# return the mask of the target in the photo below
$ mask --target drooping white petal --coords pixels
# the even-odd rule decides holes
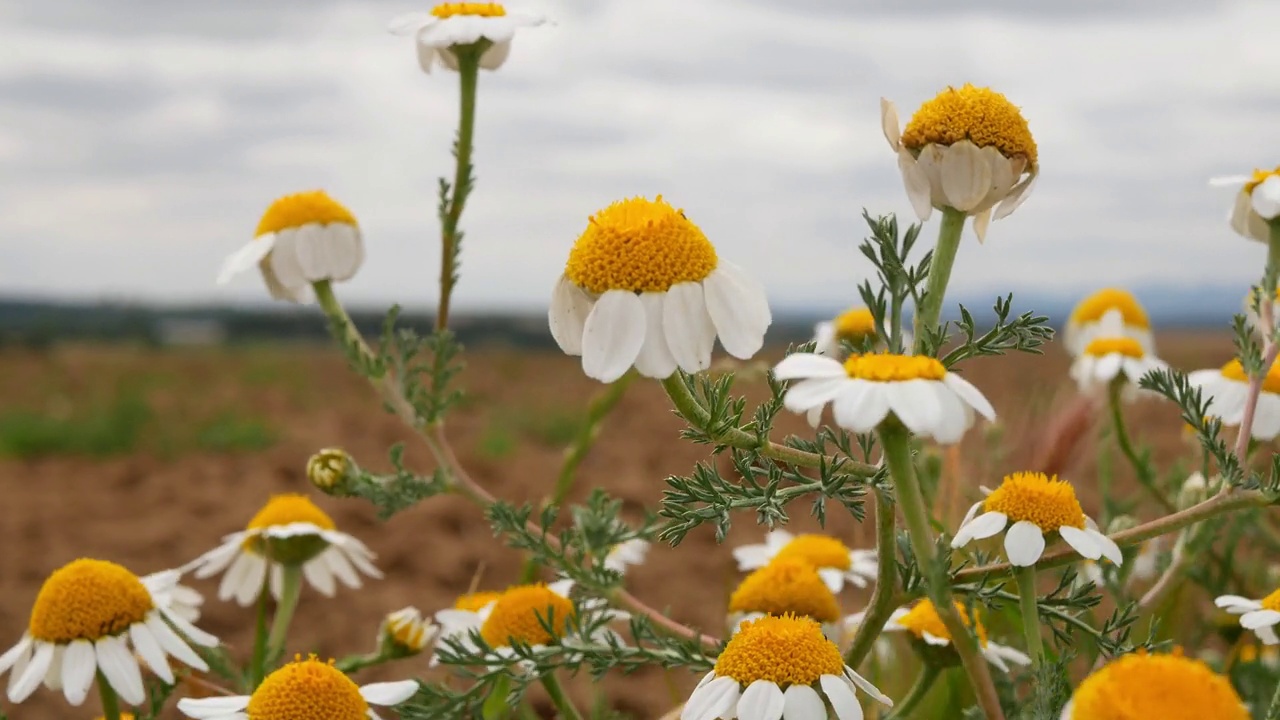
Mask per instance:
[[[1236,595],[1224,595],[1216,598],[1214,602],[1217,607],[1224,609],[1231,613],[1237,614],[1252,610],[1262,609],[1262,605],[1259,601]]]
[[[345,551],[337,547],[329,547],[311,562],[324,562],[333,576],[350,589],[359,589],[362,585],[359,576],[348,557]]]
[[[311,281],[326,280],[346,280],[353,276],[358,269],[363,253],[359,232],[356,227],[347,223],[331,223],[327,225],[313,223],[299,228],[297,243],[298,258],[304,277]]]
[[[728,262],[721,260],[716,268],[702,281],[706,306],[722,345],[729,354],[740,359],[750,359],[763,345],[764,337],[772,318],[768,303],[762,287],[742,269]]]
[[[863,433],[871,431],[883,421],[889,412],[889,400],[884,390],[883,384],[857,380],[849,383],[833,402],[832,407],[837,424],[856,433]]]
[[[394,706],[402,703],[409,699],[417,692],[419,685],[417,681],[407,680],[401,681],[371,683],[360,687],[360,695],[369,703],[384,706]]]
[[[29,662],[16,679],[12,678],[8,689],[8,697],[11,702],[20,703],[27,699],[40,684],[49,671],[54,659],[55,648],[53,644],[45,642],[36,642],[34,646],[34,652]]]
[[[831,706],[838,720],[862,720],[864,716],[861,706],[854,693],[853,688],[844,678],[831,675],[821,675],[819,681],[819,685]]]
[[[173,674],[164,652],[158,642],[145,623],[133,623],[129,629],[130,639],[136,652],[158,677],[168,684],[174,684]]]
[[[275,246],[267,261],[280,284],[290,290],[309,285],[309,281],[304,272],[299,258],[298,239],[298,228],[287,228],[276,233]]]
[[[737,706],[737,714],[738,720],[780,720],[785,706],[785,702],[783,693],[776,683],[766,680],[755,680],[743,691]]]
[[[915,434],[930,435],[940,418],[941,409],[938,403],[936,394],[932,387],[933,381],[925,380],[908,380],[910,381],[885,383],[884,389],[890,408],[902,423]]]
[[[1267,220],[1273,219],[1280,214],[1280,176],[1271,175],[1253,189],[1251,195],[1251,207],[1258,215]]]
[[[1004,513],[988,511],[961,526],[952,542],[952,547],[957,548],[961,547],[976,539],[984,539],[996,535],[1006,527],[1008,520]]]
[[[274,245],[275,234],[268,233],[254,239],[235,251],[225,259],[219,271],[216,281],[218,285],[226,284],[235,276],[252,268],[270,253]]]
[[[1004,549],[1011,564],[1015,566],[1022,567],[1033,565],[1038,561],[1043,553],[1045,542],[1041,529],[1036,525],[1028,521],[1018,521],[1010,527],[1005,537]]]
[[[740,696],[740,687],[737,681],[729,677],[717,677],[691,694],[681,714],[681,720],[717,720],[735,708]]]
[[[943,152],[939,167],[943,191],[948,205],[962,212],[968,212],[978,205],[986,196],[991,186],[991,169],[979,148],[970,141],[962,140],[951,145]]]
[[[974,412],[954,391],[942,383],[932,383],[931,386],[934,390],[939,408],[939,418],[930,434],[940,444],[952,444],[961,441],[965,433],[973,424]]]
[[[830,357],[811,353],[794,353],[786,357],[773,368],[774,378],[780,381],[802,379],[836,377],[844,378],[849,377],[842,363]]]
[[[142,680],[140,669],[136,659],[129,651],[125,642],[118,637],[107,636],[95,641],[94,646],[98,667],[111,686],[125,703],[136,706],[142,704],[146,699],[146,693]]]
[[[1033,169],[1030,175],[1016,185],[1010,193],[994,210],[993,219],[998,220],[1005,218],[1017,209],[1029,195],[1034,186],[1037,176],[1037,171]]]
[[[852,381],[846,377],[832,377],[800,380],[787,389],[783,399],[785,408],[793,412],[799,413],[808,411],[815,407],[820,408],[840,394]]]
[[[209,720],[232,714],[247,708],[250,698],[249,696],[222,696],[196,699],[188,698],[183,698],[178,701],[177,706],[178,710],[189,717],[199,720]]]
[[[1102,554],[1101,546],[1094,540],[1093,535],[1089,531],[1070,526],[1062,526],[1058,528],[1059,534],[1065,542],[1077,551],[1081,556],[1093,560],[1099,559]]]
[[[582,340],[583,352],[582,367],[587,376],[605,383],[611,383],[621,377],[634,363],[644,342],[646,322],[644,307],[637,296],[630,291],[612,290],[603,294],[597,301],[585,323]]]
[[[208,669],[207,665],[174,630],[169,627],[161,617],[153,613],[145,621],[147,628],[159,644],[169,655],[186,664],[198,670],[204,671]]]
[[[0,656],[0,675],[8,671],[16,665],[19,658],[30,652],[33,642],[32,638],[28,633],[24,633],[23,637],[12,647]]]
[[[885,138],[894,152],[898,151],[901,145],[901,131],[898,114],[895,104],[891,101],[882,97],[880,103],[882,130]]]
[[[663,323],[663,315],[664,293],[646,292],[639,296],[646,315],[646,325],[644,341],[635,363],[637,371],[648,378],[665,379],[674,373],[677,368],[677,363],[668,346]]]
[[[924,170],[919,167],[919,162],[906,147],[898,149],[898,165],[904,181],[904,186],[913,209],[921,222],[928,221],[933,208],[930,180]]]
[[[303,573],[306,581],[322,595],[331,598],[336,594],[336,583],[326,564],[322,562],[317,562],[313,559],[303,565]]]
[[[839,594],[843,589],[846,577],[845,572],[837,568],[831,568],[818,568],[817,571],[820,577],[833,594]]]
[[[1102,556],[1109,560],[1117,566],[1123,565],[1124,560],[1122,552],[1118,544],[1105,534],[1101,532],[1095,527],[1091,527],[1087,530],[1096,544],[1100,547]]]
[[[1280,612],[1273,610],[1263,609],[1248,612],[1242,615],[1240,619],[1240,623],[1244,628],[1252,630],[1262,627],[1275,625],[1280,622]]]
[[[511,40],[503,40],[505,41],[494,42],[482,55],[480,61],[480,68],[487,70],[497,70],[505,63],[510,54],[512,44]]]
[[[846,666],[844,672],[846,678],[850,681],[858,688],[862,690],[878,702],[891,708],[895,705],[893,701],[877,687],[850,667]]]
[[[707,310],[703,288],[700,283],[685,282],[673,285],[667,292],[663,307],[663,324],[669,348],[679,367],[686,372],[694,373],[709,369],[715,338],[715,326]]]
[[[263,582],[269,563],[261,557],[253,553],[246,551],[240,555],[244,562],[244,573],[238,577],[238,584],[234,589],[234,596],[237,603],[245,607],[252,604],[262,590]],[[227,577],[232,576],[230,570],[224,578],[224,585]]]
[[[65,698],[70,705],[79,706],[84,702],[91,687],[97,669],[94,648],[91,642],[82,639],[73,641],[66,646],[61,665],[61,681]]]
[[[994,408],[981,392],[977,388],[964,378],[952,372],[947,372],[941,381],[967,404],[989,421],[994,421],[996,416]]]
[[[1254,629],[1254,632],[1265,645],[1275,645],[1280,644],[1280,636],[1278,636],[1273,626],[1265,626]]]
[[[588,294],[566,277],[562,275],[554,287],[548,311],[548,320],[551,333],[558,346],[567,354],[577,356],[582,354],[582,336],[586,321],[594,304]]]
[[[777,552],[761,544],[751,544],[737,547],[731,552],[738,563],[738,569],[744,571],[757,569],[766,565]]]
[[[989,208],[973,214],[973,229],[977,238],[980,243],[984,243],[991,222],[992,214],[992,209]]]
[[[819,694],[812,687],[805,685],[792,685],[784,692],[784,704],[783,717],[787,720],[807,720],[811,718],[821,720],[826,716],[826,708]]]

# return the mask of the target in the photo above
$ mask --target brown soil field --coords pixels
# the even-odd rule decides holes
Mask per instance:
[[[477,508],[456,497],[435,498],[381,523],[363,501],[330,499],[312,491],[303,472],[308,455],[325,445],[345,448],[367,469],[388,469],[387,447],[404,441],[410,466],[429,471],[429,457],[397,419],[384,413],[366,381],[350,372],[337,352],[307,346],[169,350],[72,346],[37,354],[15,350],[0,351],[0,411],[74,420],[127,389],[142,396],[149,417],[125,452],[105,455],[25,452],[0,460],[0,650],[20,638],[33,600],[47,573],[80,556],[118,561],[140,574],[180,565],[214,546],[223,534],[240,529],[272,492],[310,492],[342,529],[365,540],[387,577],[328,600],[306,589],[288,649],[337,657],[372,649],[376,627],[387,612],[412,604],[429,613],[451,605],[480,571],[482,588],[500,589],[515,579],[522,558],[493,535]],[[600,386],[582,376],[574,358],[483,347],[469,353],[461,380],[472,399],[449,417],[448,434],[466,467],[494,495],[517,502],[536,501],[548,492],[561,463],[565,433]],[[1049,346],[1044,357],[1021,355],[968,361],[961,371],[990,397],[1002,421],[998,448],[987,432],[971,431],[953,473],[964,494],[949,512],[953,523],[977,494],[978,484],[996,484],[1004,472],[1050,466],[1076,482],[1088,513],[1096,511],[1097,413],[1081,412],[1062,348]],[[656,382],[639,381],[630,388],[581,467],[574,500],[598,486],[625,501],[628,514],[658,506],[668,474],[686,474],[709,450],[678,439],[682,426]],[[658,547],[626,579],[634,594],[686,624],[721,634],[726,597],[739,578],[728,547],[717,545],[710,527],[694,531],[680,548]],[[697,678],[656,669],[606,680],[613,706],[637,718],[656,718],[683,698]],[[1172,405],[1155,400],[1134,406],[1130,427],[1161,461],[1186,451],[1180,421]],[[1226,333],[1177,333],[1159,337],[1160,353],[1177,368],[1218,366],[1232,354]],[[251,637],[252,613],[213,598],[217,580],[189,582],[208,596],[201,626],[222,637],[242,658]],[[16,719],[94,717],[97,702],[69,711],[60,695],[42,689],[20,707],[3,706]],[[418,657],[363,673],[357,680],[442,676]],[[834,512],[825,529],[857,548],[870,543],[870,528]],[[756,542],[763,532],[750,513],[737,517],[726,544]],[[806,502],[794,505],[791,529],[815,529]],[[800,417],[786,415],[777,434],[808,432]],[[1076,432],[1054,457],[1044,438]],[[859,609],[866,596],[850,592],[842,599],[846,613]],[[739,391],[758,399],[765,391],[759,384],[743,384]],[[591,685],[577,677],[573,691],[585,700]],[[1120,488],[1128,470],[1116,461]]]

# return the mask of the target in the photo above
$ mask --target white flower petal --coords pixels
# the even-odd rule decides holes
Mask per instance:
[[[1017,184],[1010,193],[994,210],[993,219],[1000,220],[1014,212],[1030,195],[1038,175],[1037,171],[1033,169],[1029,176]]]
[[[29,697],[39,686],[50,669],[54,659],[55,648],[53,644],[44,642],[35,642],[34,647],[34,652],[30,660],[21,673],[15,678],[11,677],[8,693],[8,697],[11,702],[20,703]]]
[[[820,695],[811,686],[801,685],[792,685],[784,692],[784,704],[783,717],[787,720],[825,720],[827,711]]]
[[[882,97],[880,103],[882,130],[885,138],[894,152],[898,151],[901,145],[901,132],[898,113],[895,104],[891,101]]]
[[[303,573],[307,582],[323,596],[331,598],[336,594],[336,582],[327,565],[317,557],[303,565]]]
[[[158,643],[169,655],[197,670],[204,671],[208,669],[207,665],[174,630],[169,627],[159,615],[152,613],[147,618],[145,622],[147,628]]]
[[[898,165],[904,181],[904,186],[913,209],[921,222],[927,221],[933,210],[931,184],[925,171],[919,166],[919,162],[906,147],[898,149]]]
[[[843,589],[846,576],[844,572],[837,568],[819,568],[817,571],[820,577],[833,594],[839,594]]]
[[[587,376],[605,383],[615,382],[630,368],[638,356],[644,342],[646,321],[644,307],[637,296],[630,291],[612,290],[603,294],[597,301],[585,323],[582,341],[583,348],[582,367]]]
[[[75,640],[67,645],[61,664],[61,681],[65,697],[68,703],[74,706],[79,706],[84,702],[92,685],[97,668],[93,644],[86,640]]]
[[[405,702],[417,692],[419,685],[416,681],[410,680],[405,681],[383,682],[371,683],[360,687],[359,693],[368,703],[383,706],[394,706]]]
[[[274,249],[266,260],[279,283],[285,288],[290,290],[309,285],[309,281],[304,272],[299,258],[298,237],[298,228],[289,228],[277,232]]]
[[[1098,544],[1101,549],[1101,554],[1117,566],[1123,565],[1124,560],[1122,552],[1119,546],[1110,537],[1099,531],[1096,527],[1092,527],[1087,530],[1091,535],[1092,539]]]
[[[846,666],[844,672],[846,678],[854,684],[857,688],[861,689],[878,702],[891,708],[895,705],[893,701],[877,687],[850,667]]]
[[[1274,610],[1264,609],[1247,612],[1240,617],[1240,625],[1247,629],[1254,630],[1266,626],[1273,626],[1280,622],[1280,613]]]
[[[717,677],[691,694],[681,714],[681,720],[716,720],[724,716],[736,707],[740,694],[739,682],[729,677]]]
[[[983,243],[988,232],[991,221],[992,214],[992,210],[989,208],[973,214],[973,228],[976,236],[979,242]]]
[[[947,372],[941,381],[963,401],[988,420],[993,422],[996,417],[994,408],[981,392],[977,388],[964,378],[952,372]]]
[[[30,653],[33,642],[34,642],[30,634],[24,633],[23,637],[12,647],[0,656],[0,675],[8,671],[16,665],[20,657],[26,654]]]
[[[738,569],[742,571],[758,569],[765,566],[776,553],[776,549],[770,549],[767,545],[757,544],[738,546],[731,551],[738,564]]]
[[[742,269],[728,262],[721,260],[716,268],[702,281],[707,311],[712,320],[721,343],[727,353],[739,359],[749,359],[763,347],[764,337],[772,319],[767,300],[762,287]]]
[[[863,433],[871,431],[883,421],[889,412],[889,400],[882,383],[874,383],[855,379],[847,385],[845,390],[832,402],[833,413],[837,424],[856,433]]]
[[[1036,525],[1028,521],[1018,521],[1011,526],[1006,534],[1004,546],[1007,557],[1012,565],[1022,567],[1033,565],[1038,561],[1043,553],[1045,542],[1041,529]]]
[[[1058,529],[1059,534],[1065,542],[1077,551],[1081,556],[1093,560],[1099,559],[1102,555],[1101,546],[1095,541],[1091,532],[1070,526],[1063,526]]]
[[[801,380],[790,386],[786,391],[784,397],[784,407],[793,412],[799,413],[808,411],[815,407],[820,408],[830,402],[844,390],[852,381],[846,377],[832,377]]]
[[[973,540],[989,538],[997,534],[1005,528],[1008,523],[1008,518],[1003,512],[988,511],[961,526],[952,542],[952,548],[959,548]]]
[[[833,675],[821,675],[819,681],[819,685],[831,706],[838,720],[862,720],[864,716],[861,706],[854,693],[853,688],[844,678]]]
[[[133,623],[129,629],[130,639],[136,652],[158,677],[167,684],[174,684],[173,674],[164,652],[158,642],[145,623]]]
[[[737,706],[737,715],[739,720],[780,720],[785,706],[784,696],[777,684],[767,680],[755,680],[743,691]]]
[[[1273,626],[1264,626],[1254,630],[1255,633],[1265,645],[1275,645],[1280,644],[1280,640]]]
[[[562,275],[554,288],[548,311],[548,319],[550,331],[558,346],[568,355],[577,356],[582,355],[582,338],[585,324],[594,303],[588,294],[566,277]]]
[[[709,368],[716,335],[714,323],[707,311],[703,287],[698,283],[686,282],[673,285],[667,292],[663,308],[663,324],[669,349],[681,369],[689,373],[696,373]]]
[[[225,259],[219,271],[216,281],[218,285],[226,284],[237,275],[253,268],[269,254],[274,246],[275,235],[268,233],[253,239],[230,255]]]
[[[773,372],[776,380],[781,381],[804,379],[827,378],[847,378],[848,375],[842,363],[830,357],[811,353],[794,353],[786,357],[774,367]]]
[[[1280,214],[1280,176],[1271,175],[1253,189],[1251,193],[1251,207],[1258,215],[1267,220],[1271,220]]]
[[[246,709],[250,700],[250,696],[224,696],[195,699],[189,698],[183,698],[178,701],[177,706],[178,710],[189,717],[199,720],[209,720],[237,712]]]
[[[648,378],[664,379],[672,375],[677,368],[677,363],[668,346],[663,323],[663,315],[664,293],[646,292],[639,296],[645,311],[646,323],[644,342],[635,363],[637,371]]]
[[[949,206],[966,213],[976,207],[986,196],[991,186],[991,168],[978,147],[968,140],[962,140],[949,146],[943,154],[939,165],[942,187]]]
[[[111,686],[125,703],[135,706],[141,705],[146,699],[146,693],[137,661],[123,640],[114,636],[107,636],[95,641],[94,646],[98,667]]]
[[[924,380],[911,380],[907,381],[885,383],[884,391],[889,403],[889,407],[902,423],[915,434],[932,436],[932,432],[941,418],[941,409],[932,385],[934,381]]]
[[[1214,602],[1217,607],[1225,609],[1229,612],[1239,613],[1262,608],[1262,604],[1258,601],[1240,596],[1236,595],[1224,595],[1216,598]]]
[[[431,13],[418,11],[408,13],[395,17],[388,25],[388,32],[397,35],[413,35],[427,25],[432,24],[438,20]]]

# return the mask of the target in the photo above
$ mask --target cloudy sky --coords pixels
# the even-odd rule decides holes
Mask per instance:
[[[986,244],[965,243],[953,286],[961,293],[1029,290],[1076,294],[1103,285],[1248,284],[1261,270],[1263,247],[1233,236],[1224,222],[1231,192],[1207,187],[1207,178],[1280,163],[1280,2],[1087,0],[1068,3],[1013,0],[512,0],[509,8],[543,12],[558,24],[520,33],[509,64],[481,78],[477,138],[478,189],[463,221],[468,234],[459,304],[471,308],[540,308],[588,214],[618,197],[662,193],[702,226],[721,253],[761,276],[778,306],[837,307],[852,301],[868,267],[856,250],[862,211],[910,213],[895,163],[879,131],[878,98],[888,96],[907,114],[946,85],[970,82],[999,89],[1022,108],[1039,144],[1043,173],[1035,193],[1016,214],[993,225]],[[385,33],[390,17],[428,7],[408,0],[179,0],[0,0],[0,295],[252,303],[266,298],[255,276],[218,288],[212,281],[222,257],[248,239],[262,211],[276,195],[321,186],[352,207],[364,229],[370,257],[359,276],[339,291],[355,304],[431,305],[438,271],[435,178],[452,170],[448,151],[456,119],[456,75],[422,75],[408,39]]]

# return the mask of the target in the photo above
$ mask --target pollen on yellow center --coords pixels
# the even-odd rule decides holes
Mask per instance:
[[[1033,168],[1037,161],[1037,146],[1021,111],[1002,94],[989,89],[966,84],[960,88],[949,87],[921,106],[913,116],[902,133],[901,139],[904,146],[916,151],[930,144],[951,145],[966,139],[979,147],[993,146],[1007,158],[1024,157]]]
[[[845,666],[839,648],[824,636],[820,625],[811,618],[788,615],[768,616],[743,623],[718,658],[714,670],[717,676],[732,678],[744,686],[761,679],[777,683],[784,690],[792,685],[814,685],[824,675],[842,676]]]
[[[291,493],[273,496],[247,524],[247,530],[258,530],[269,527],[286,525],[292,523],[309,523],[325,530],[333,530],[336,526],[331,518],[304,495]]]
[[[674,285],[686,282],[700,282],[717,267],[718,259],[715,249],[700,229],[659,195],[654,201],[639,197],[615,202],[590,217],[588,226],[571,249],[564,275],[580,287],[592,293],[602,293],[609,290],[623,290],[635,292],[664,292]]]
[[[368,720],[368,704],[361,695],[358,686],[343,673],[333,666],[333,661],[322,662],[313,655],[304,661],[295,655],[295,662],[286,665],[267,676],[253,693],[247,707],[247,716],[253,720]]]
[[[1233,359],[1221,368],[1221,373],[1224,378],[1248,384],[1249,380],[1239,359]],[[1262,386],[1263,391],[1270,393],[1280,393],[1280,362],[1272,363],[1272,365],[1263,381]]]
[[[1052,532],[1065,525],[1082,529],[1086,526],[1084,514],[1071,483],[1041,473],[1019,472],[1005,477],[1001,485],[984,500],[983,508],[989,512],[1000,512],[1008,517],[1010,524],[1022,521],[1028,521],[1038,526],[1043,532]]]
[[[877,333],[874,317],[870,309],[863,307],[848,310],[837,317],[834,322],[835,335],[838,339],[847,341],[856,345],[868,338],[874,339]]]
[[[1140,343],[1135,339],[1126,337],[1095,338],[1084,348],[1083,353],[1090,356],[1101,357],[1112,354],[1117,354],[1134,358],[1141,358],[1145,356],[1145,351]]]
[[[792,539],[775,555],[775,559],[799,559],[807,562],[816,568],[835,568],[847,571],[851,566],[850,549],[833,537],[815,534],[802,534]]]
[[[844,367],[849,377],[876,382],[891,382],[921,379],[934,380],[941,380],[947,373],[945,366],[937,359],[925,356],[903,355],[878,353],[876,354],[853,354],[845,361]]]
[[[321,190],[314,190],[283,196],[272,203],[261,219],[255,232],[256,237],[314,223],[324,225],[335,223],[357,225],[356,219],[348,209]]]
[[[432,11],[432,15],[442,19],[460,15],[465,15],[485,17],[500,17],[506,15],[506,11],[502,4],[496,3],[460,2],[447,2],[435,6]]]
[[[834,595],[823,581],[814,565],[804,559],[780,557],[749,574],[730,596],[729,609],[730,613],[763,613],[771,615],[791,614],[810,617],[822,623],[833,623],[840,618],[839,605]]]
[[[498,592],[488,591],[471,593],[459,596],[454,605],[455,609],[477,612],[491,603],[496,601],[502,594]]]
[[[926,633],[934,637],[950,641],[952,637],[931,601],[926,599],[919,602],[896,622],[918,638],[923,638]],[[965,607],[957,602],[955,606],[964,625],[973,628],[982,647],[987,646],[987,634],[980,618],[975,618],[976,623],[970,619],[969,614]]]
[[[1090,295],[1077,304],[1070,315],[1071,322],[1080,324],[1099,321],[1105,313],[1113,309],[1120,312],[1124,325],[1143,328],[1150,328],[1149,318],[1145,310],[1133,295],[1127,291],[1119,288],[1105,288]]]
[[[119,564],[91,559],[77,559],[57,570],[46,579],[37,596],[30,617],[29,630],[32,637],[49,643],[64,644],[77,640],[93,641],[124,632],[133,624],[143,622],[154,607],[151,595],[138,577]]]
[[[574,614],[574,608],[571,601],[541,584],[512,587],[500,595],[480,631],[482,638],[492,647],[508,646],[515,642],[533,645],[544,645],[552,641],[553,635],[544,627],[544,623],[563,632]]]
[[[1178,650],[1171,654],[1151,654],[1141,650],[1115,660],[1090,675],[1079,685],[1074,694],[1070,720],[1144,720],[1156,718],[1163,720],[1247,720],[1249,715],[1242,700],[1226,677],[1211,670],[1204,662],[1187,658]]]
[[[1245,184],[1243,189],[1246,194],[1251,194],[1254,189],[1265,181],[1270,177],[1280,175],[1280,166],[1272,170],[1255,169],[1249,181]]]

